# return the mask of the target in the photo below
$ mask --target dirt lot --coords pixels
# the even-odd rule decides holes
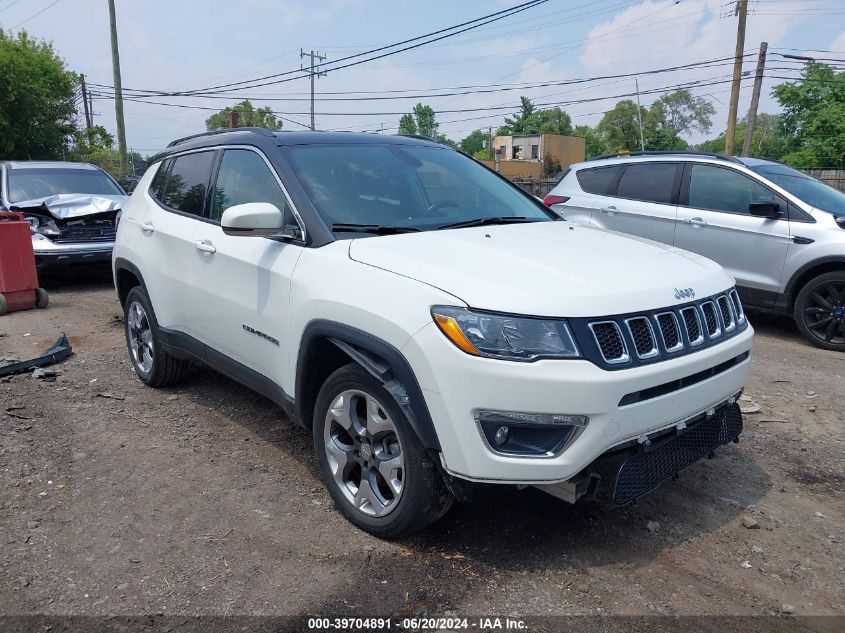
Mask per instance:
[[[119,306],[107,277],[51,289],[51,308],[0,317],[0,357],[36,355],[66,331],[75,351],[53,383],[22,375],[0,381],[0,614],[365,614],[495,614],[499,615],[634,614],[845,615],[845,397],[845,355],[817,350],[804,342],[788,321],[752,316],[758,334],[748,393],[762,408],[748,417],[741,443],[725,447],[633,507],[618,509],[590,502],[569,506],[535,490],[484,489],[473,504],[459,504],[432,529],[399,543],[382,542],[352,528],[334,509],[318,478],[309,435],[291,424],[275,406],[240,386],[203,368],[177,388],[158,391],[144,387],[135,377],[125,352]]]

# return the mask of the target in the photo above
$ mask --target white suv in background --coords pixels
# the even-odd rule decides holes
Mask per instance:
[[[312,433],[320,473],[338,508],[355,524],[381,537],[400,537],[441,517],[455,497],[468,501],[474,482],[533,485],[570,502],[588,493],[608,494],[617,504],[628,504],[723,444],[737,439],[743,426],[736,400],[747,378],[753,336],[730,277],[717,264],[694,254],[567,223],[509,182],[461,153],[424,139],[348,133],[278,133],[246,128],[176,140],[152,164],[123,210],[112,260],[116,285],[124,311],[129,354],[140,380],[153,387],[167,386],[183,376],[189,359],[202,361],[276,402]]]
[[[753,158],[737,158],[711,154],[647,152],[626,156],[602,157],[572,166],[544,201],[563,217],[572,221],[655,240],[709,257],[724,266],[736,279],[738,290],[746,307],[791,315],[807,340],[824,349],[845,351],[845,194],[781,163]]]

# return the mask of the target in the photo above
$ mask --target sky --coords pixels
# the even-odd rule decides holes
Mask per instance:
[[[634,77],[637,73],[643,107],[679,83],[702,82],[691,90],[716,106],[712,132],[692,135],[692,143],[722,132],[726,121],[737,24],[733,0],[551,0],[517,14],[419,48],[329,73],[317,79],[316,128],[395,133],[400,115],[421,101],[436,110],[441,132],[458,141],[475,129],[495,128],[518,106],[520,94],[552,107],[560,104],[578,124],[594,124],[624,95],[635,95]],[[300,69],[300,49],[315,50],[334,60],[451,26],[520,4],[521,0],[229,0],[115,0],[123,85],[127,89],[169,92],[207,88]],[[845,0],[750,0],[739,115],[747,112],[759,44],[767,40],[770,52],[759,111],[776,112],[778,107],[769,95],[772,86],[796,75],[801,63],[780,56],[794,54],[845,60]],[[304,129],[309,121],[309,79],[301,72],[284,75],[290,81],[209,97],[156,97],[157,104],[125,101],[125,116],[128,146],[144,155],[153,154],[175,138],[204,131],[204,120],[216,110],[249,96],[255,105],[268,106],[285,118],[284,130]],[[51,41],[70,69],[85,75],[93,90],[105,92],[113,84],[107,0],[0,0],[0,27]],[[95,122],[115,133],[114,100],[102,95],[94,100]],[[495,92],[435,96],[462,86],[484,86]],[[710,60],[709,65],[658,73],[648,72]],[[547,86],[535,84],[601,78],[593,81]],[[402,99],[373,100],[396,95]]]

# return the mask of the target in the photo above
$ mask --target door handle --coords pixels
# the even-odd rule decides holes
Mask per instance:
[[[143,233],[150,235],[154,233],[155,229],[153,224],[149,222],[143,222],[139,225]]]
[[[703,219],[699,217],[696,217],[685,220],[685,223],[689,224],[696,227],[702,227],[707,226],[707,222]]]
[[[618,209],[614,206],[608,206],[606,207],[602,207],[601,210],[603,212],[610,215],[614,215],[618,213]]]
[[[194,241],[194,247],[205,255],[210,255],[216,253],[216,249],[212,243],[207,240],[202,241]]]

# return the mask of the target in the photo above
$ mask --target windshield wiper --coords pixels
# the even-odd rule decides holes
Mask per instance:
[[[478,218],[442,225],[437,230],[446,229],[500,224],[534,222],[538,220],[530,219],[524,216],[501,216],[497,217],[490,217]]]
[[[369,224],[335,223],[331,227],[332,232],[347,232],[368,233],[380,235],[398,234],[412,232],[419,232],[420,228],[405,226],[397,226]]]

